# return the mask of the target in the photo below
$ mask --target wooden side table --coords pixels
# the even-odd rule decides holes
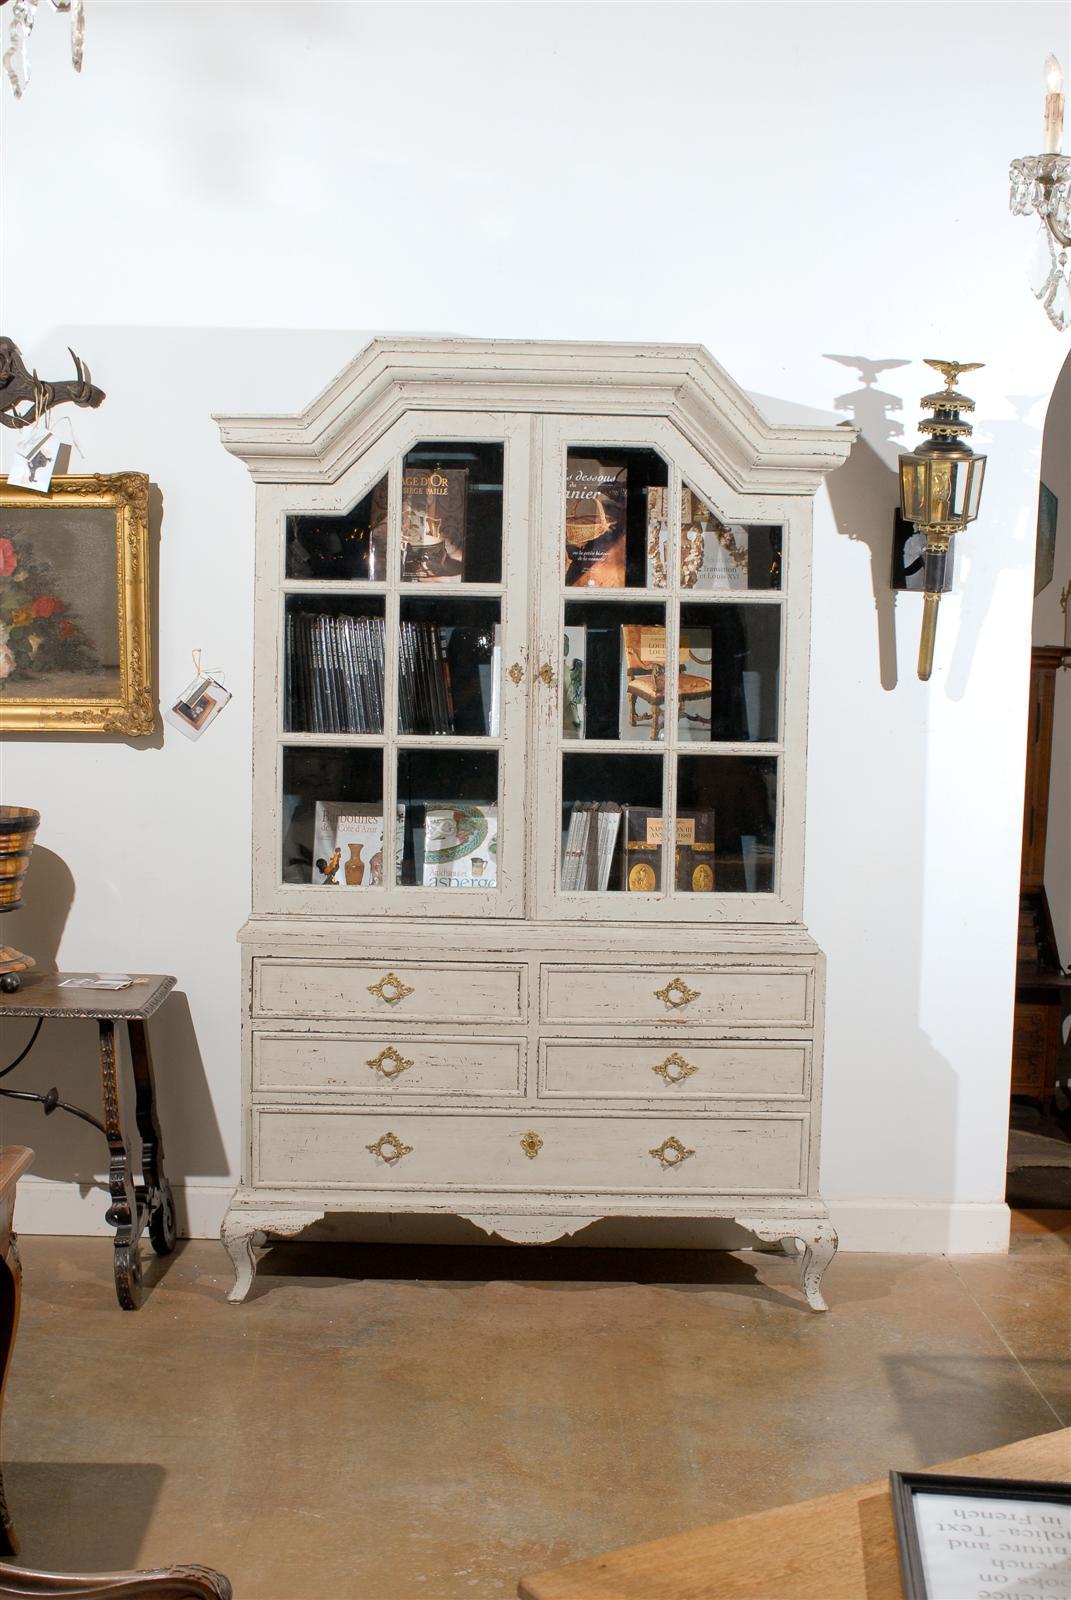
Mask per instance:
[[[62,1109],[100,1129],[108,1142],[110,1204],[105,1218],[114,1228],[114,1276],[119,1305],[126,1310],[137,1310],[143,1297],[138,1242],[147,1227],[153,1250],[162,1255],[173,1251],[176,1236],[173,1200],[164,1171],[162,1137],[156,1110],[155,1087],[147,1024],[176,983],[174,977],[163,975],[137,976],[127,990],[109,991],[60,987],[62,979],[81,975],[64,972],[49,976],[30,973],[15,995],[0,994],[0,1017],[34,1018],[38,1022],[27,1045],[0,1073],[2,1080],[26,1058],[46,1021],[93,1020],[98,1026],[100,1082],[104,1121],[59,1099],[55,1088],[44,1092],[0,1086],[0,1095],[40,1103],[47,1115]],[[141,1141],[141,1182],[136,1181],[122,1118],[115,1024],[127,1027],[135,1091],[135,1121]]]

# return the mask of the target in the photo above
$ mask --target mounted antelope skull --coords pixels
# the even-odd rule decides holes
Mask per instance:
[[[92,383],[90,370],[74,352],[70,350],[77,374],[76,381],[46,382],[27,369],[17,346],[8,338],[0,336],[0,424],[15,429],[31,426],[56,405],[70,403],[85,407],[98,407],[106,394]],[[29,410],[17,409],[28,404]]]

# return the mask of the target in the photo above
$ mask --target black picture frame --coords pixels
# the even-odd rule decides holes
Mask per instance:
[[[915,1497],[920,1494],[933,1493],[967,1498],[1041,1501],[1071,1506],[1071,1482],[1000,1478],[986,1478],[918,1472],[889,1471],[890,1490],[900,1563],[904,1600],[947,1600],[947,1597],[932,1593],[926,1581],[922,1547],[915,1511]],[[968,1600],[967,1596],[957,1596],[957,1600]]]

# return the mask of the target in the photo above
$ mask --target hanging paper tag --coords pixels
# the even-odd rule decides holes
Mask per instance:
[[[164,720],[181,731],[188,738],[197,740],[233,696],[212,676],[198,675],[182,692],[176,701],[164,714]]]
[[[25,439],[19,438],[15,445],[15,455],[8,477],[9,484],[48,494],[59,451],[64,447],[50,428],[40,425],[31,430]]]

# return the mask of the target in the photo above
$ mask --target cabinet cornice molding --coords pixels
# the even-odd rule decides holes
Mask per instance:
[[[846,424],[774,423],[701,346],[619,344],[394,337],[374,339],[299,415],[216,415],[224,447],[244,461],[256,483],[333,483],[406,411],[577,412],[666,418],[715,463],[727,482],[739,491],[813,495],[827,473],[845,461],[858,431]]]

